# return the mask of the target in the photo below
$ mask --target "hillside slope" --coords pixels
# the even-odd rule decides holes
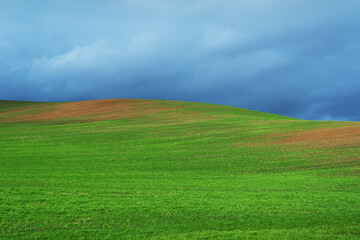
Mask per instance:
[[[51,103],[0,101],[0,193],[2,215],[0,239],[16,238],[29,239],[39,238],[134,239],[297,239],[352,239],[360,237],[360,147],[360,122],[341,122],[307,121],[227,106],[173,101],[126,99],[112,99],[80,102]]]
[[[229,115],[256,117],[260,117],[274,119],[290,119],[290,118],[278,115],[265,113],[220,105],[196,103],[176,101],[152,100],[130,99],[109,99],[105,100],[97,100],[78,102],[45,103],[39,102],[5,101],[0,101],[0,122],[6,122],[63,121],[83,121],[92,122],[94,121],[136,118],[140,120],[147,118],[161,119],[168,118],[180,118],[183,120],[188,120],[194,118],[199,121],[199,116],[210,118],[224,117],[221,115]]]

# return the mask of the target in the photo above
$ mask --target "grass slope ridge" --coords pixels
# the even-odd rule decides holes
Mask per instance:
[[[171,101],[130,99],[111,99],[80,102],[51,103],[0,101],[0,209],[2,213],[0,232],[0,239],[68,238],[103,239],[348,239],[360,238],[360,178],[360,124],[356,122],[305,121],[277,115],[218,105]]]
[[[239,108],[220,105],[188,102],[176,101],[154,100],[132,99],[107,99],[105,100],[96,100],[77,102],[66,102],[52,103],[32,102],[10,101],[0,101],[0,122],[7,122],[34,121],[64,121],[68,120],[72,121],[76,120],[81,121],[93,121],[132,118],[165,118],[174,118],[191,119],[194,113],[197,120],[201,114],[204,117],[210,114],[215,118],[217,113],[224,114],[233,114],[247,116],[271,118],[287,118],[279,115],[270,114]]]

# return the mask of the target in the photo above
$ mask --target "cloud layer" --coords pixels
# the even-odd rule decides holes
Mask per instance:
[[[356,106],[360,99],[360,28],[359,1],[315,0],[260,0],[256,1],[234,0],[187,0],[177,1],[155,0],[151,1],[135,0],[42,1],[0,0],[0,89],[0,99],[48,101],[69,101],[108,98],[144,98],[193,101],[224,104],[307,119],[360,120],[360,109]]]

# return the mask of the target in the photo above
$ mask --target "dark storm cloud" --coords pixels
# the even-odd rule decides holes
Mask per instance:
[[[225,0],[170,1],[160,0],[94,1],[40,1],[0,0],[0,99],[51,101],[65,101],[110,98],[144,98],[195,101],[223,104],[309,119],[360,120],[360,109],[356,106],[360,99],[360,31],[359,16],[360,2],[356,0],[340,1],[310,0],[278,0],[238,1]]]

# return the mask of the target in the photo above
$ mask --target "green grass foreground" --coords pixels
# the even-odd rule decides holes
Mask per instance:
[[[148,100],[106,100],[75,103],[40,103],[0,101],[0,239],[360,239],[360,124],[356,122],[305,121],[277,115],[218,105],[170,101]]]

